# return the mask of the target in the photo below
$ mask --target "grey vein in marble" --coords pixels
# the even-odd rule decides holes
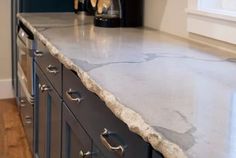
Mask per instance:
[[[153,148],[160,151],[167,158],[206,158],[210,157],[219,158],[232,158],[236,157],[236,65],[236,55],[227,53],[207,46],[189,42],[158,32],[145,29],[123,28],[118,28],[106,29],[92,26],[92,17],[79,16],[69,13],[56,13],[52,14],[46,13],[37,13],[35,14],[22,14],[18,15],[19,19],[49,48],[50,52],[68,68],[76,71],[79,76],[86,87],[97,94],[106,104],[117,117],[127,124],[130,130],[140,135],[143,139],[151,144]]]
[[[190,129],[184,133],[180,133],[166,129],[162,127],[160,127],[154,126],[153,128],[160,133],[165,137],[171,141],[179,145],[182,149],[187,150],[189,149],[196,143],[193,135],[192,134],[196,129],[194,128]]]

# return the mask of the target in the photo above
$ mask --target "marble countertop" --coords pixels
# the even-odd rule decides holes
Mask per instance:
[[[86,87],[97,94],[106,104],[117,117],[127,124],[130,130],[140,135],[143,139],[151,144],[155,149],[160,151],[167,158],[183,158],[187,157],[192,158],[236,158],[236,152],[236,55],[224,52],[207,46],[189,42],[167,34],[152,30],[137,28],[101,28],[93,26],[93,18],[71,13],[26,13],[18,15],[18,18],[49,48],[50,52],[68,68],[75,70]]]

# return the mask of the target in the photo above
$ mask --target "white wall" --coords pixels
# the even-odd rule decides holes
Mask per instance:
[[[196,41],[201,43],[205,43],[212,46],[215,46],[221,49],[233,52],[235,52],[236,48],[236,45],[231,44],[212,39],[194,34],[189,34],[187,31],[187,16],[186,11],[185,11],[188,5],[188,0],[145,0],[145,6],[144,25],[148,27],[152,28],[178,36],[188,39]]]
[[[10,0],[0,0],[0,99],[12,97],[11,84],[11,33],[10,35],[11,28],[10,19],[11,21],[10,12]]]
[[[236,1],[234,0],[223,0],[222,3],[222,7],[227,10],[232,11],[236,11]]]
[[[188,34],[186,30],[187,30],[187,17],[185,11],[185,10],[187,6],[187,0],[145,0],[145,9],[144,22],[146,26],[160,30],[166,32],[183,37],[187,37]]]

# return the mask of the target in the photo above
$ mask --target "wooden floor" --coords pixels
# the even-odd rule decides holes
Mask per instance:
[[[25,135],[20,119],[19,112],[18,114],[16,104],[14,100],[0,100],[0,158],[32,158],[27,141]]]

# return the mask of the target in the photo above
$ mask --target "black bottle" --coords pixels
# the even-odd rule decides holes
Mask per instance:
[[[78,11],[81,12],[86,12],[86,8],[85,3],[86,0],[79,0],[78,7]]]
[[[91,3],[90,0],[74,0],[74,12],[77,14],[83,13],[87,15],[94,15],[94,8],[93,8]]]
[[[78,6],[79,0],[75,0],[73,1],[74,3],[73,7],[74,5],[74,12],[77,14],[79,10],[78,11]]]
[[[94,15],[95,13],[95,9],[92,5],[90,0],[85,0],[85,6],[86,14],[89,15]]]

